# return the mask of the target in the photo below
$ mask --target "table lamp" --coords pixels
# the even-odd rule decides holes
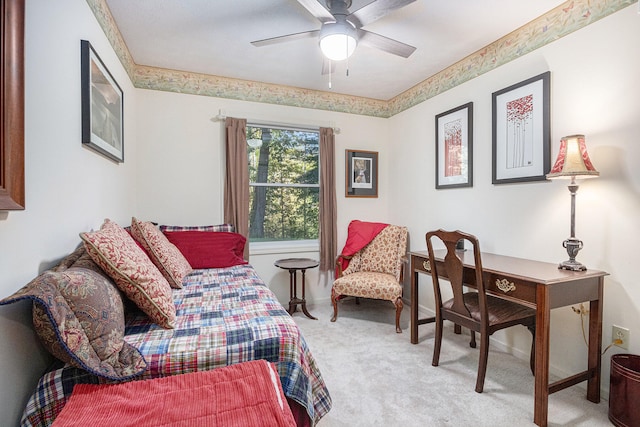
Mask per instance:
[[[580,271],[588,269],[584,265],[580,263],[575,259],[579,251],[583,246],[583,242],[575,237],[575,196],[579,186],[576,182],[576,177],[589,178],[599,176],[599,172],[594,167],[590,160],[586,147],[585,139],[585,135],[572,135],[561,138],[561,144],[558,156],[552,169],[547,175],[548,179],[562,178],[570,178],[571,180],[568,186],[571,196],[571,236],[563,242],[563,247],[565,247],[570,259],[559,264],[558,268],[575,271]]]

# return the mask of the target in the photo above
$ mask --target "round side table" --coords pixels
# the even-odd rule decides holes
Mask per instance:
[[[304,314],[309,318],[317,320],[317,318],[311,315],[306,308],[305,289],[305,275],[306,269],[318,267],[319,262],[315,260],[307,258],[287,258],[275,261],[275,266],[289,271],[290,279],[290,298],[288,311],[290,315],[297,311],[297,306],[300,305]],[[299,269],[302,273],[302,280],[301,284],[302,290],[302,294],[301,298],[297,298],[297,277],[296,273]]]

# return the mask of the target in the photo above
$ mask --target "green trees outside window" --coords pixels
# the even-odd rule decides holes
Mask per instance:
[[[248,158],[250,182],[250,210],[249,221],[250,225],[249,238],[251,242],[270,241],[282,241],[318,239],[319,225],[319,132],[315,131],[267,127],[248,124],[247,129]]]

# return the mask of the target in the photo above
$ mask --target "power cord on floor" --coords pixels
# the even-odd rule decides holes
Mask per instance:
[[[588,308],[585,308],[582,302],[578,308],[571,306],[572,309],[575,313],[580,315],[581,319],[581,324],[583,339],[588,348],[588,344],[586,336],[585,325],[584,319],[589,312]],[[602,351],[601,355],[604,355],[612,346],[621,344],[624,342],[620,339],[615,339]]]

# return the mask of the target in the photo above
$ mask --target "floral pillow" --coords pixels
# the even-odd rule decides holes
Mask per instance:
[[[80,236],[84,242],[86,250],[94,261],[113,279],[118,287],[144,312],[156,323],[165,328],[173,328],[177,316],[170,285],[144,252],[124,229],[107,218],[99,231],[80,233]]]
[[[7,304],[26,299],[33,300],[33,325],[45,348],[60,360],[99,376],[111,380],[126,380],[141,374],[147,367],[146,361],[136,348],[124,341],[124,312],[122,299],[118,290],[109,278],[93,269],[78,267],[74,264],[69,268],[65,265],[59,266],[40,275],[13,295],[2,300],[0,304]]]
[[[182,288],[182,282],[185,276],[192,272],[192,267],[182,253],[165,236],[155,225],[150,222],[142,222],[133,217],[131,227],[131,235],[145,250],[153,263],[157,267],[173,288]]]

